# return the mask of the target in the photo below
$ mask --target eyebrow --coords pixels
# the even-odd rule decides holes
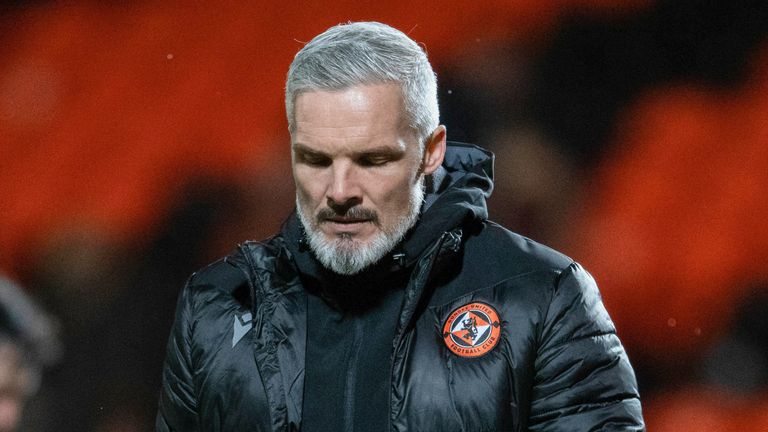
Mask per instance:
[[[405,150],[394,148],[387,146],[377,146],[379,147],[368,148],[352,153],[353,157],[376,156],[385,156],[393,158],[397,158],[401,157],[405,154]],[[331,157],[327,153],[314,149],[302,143],[295,143],[291,145],[295,152],[321,156]]]
[[[293,151],[302,153],[323,156],[329,156],[325,153],[311,148],[310,147],[300,143],[293,143],[292,146]]]

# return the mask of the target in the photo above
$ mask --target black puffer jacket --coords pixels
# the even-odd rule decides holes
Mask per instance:
[[[485,200],[491,189],[492,156],[474,146],[450,145],[442,172],[432,186],[421,221],[388,259],[394,271],[411,270],[396,334],[391,362],[390,431],[551,431],[644,430],[635,376],[591,276],[571,259],[488,221]],[[156,429],[160,431],[294,431],[301,427],[307,326],[306,313],[307,297],[300,278],[301,235],[294,216],[279,235],[263,243],[248,242],[236,253],[194,274],[181,294],[169,344]]]

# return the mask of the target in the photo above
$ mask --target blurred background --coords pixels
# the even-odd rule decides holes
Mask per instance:
[[[291,210],[294,196],[282,99],[285,74],[295,52],[314,35],[339,22],[376,19],[399,28],[424,45],[438,74],[442,115],[451,139],[476,143],[497,153],[496,189],[490,201],[491,217],[516,231],[570,254],[594,273],[638,375],[649,431],[723,431],[768,430],[768,182],[768,2],[729,0],[499,0],[439,2],[361,1],[227,2],[217,5],[138,1],[4,2],[0,9],[0,270],[49,311],[58,326],[64,356],[44,374],[42,386],[26,408],[22,431],[152,431],[165,346],[178,293],[191,271],[233,250],[237,243],[274,234]]]

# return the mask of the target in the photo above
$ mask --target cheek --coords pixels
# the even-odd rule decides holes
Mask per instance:
[[[305,206],[314,207],[319,202],[323,195],[323,191],[318,176],[313,176],[301,169],[294,169],[293,176],[298,198]]]
[[[376,186],[374,194],[375,198],[374,204],[383,213],[389,216],[399,215],[407,211],[410,197],[411,188],[414,186],[410,176],[405,177],[401,177],[384,180],[379,179],[377,182],[371,182]]]

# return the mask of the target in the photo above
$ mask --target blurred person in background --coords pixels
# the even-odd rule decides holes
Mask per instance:
[[[635,376],[591,276],[573,260],[488,221],[486,203],[493,186],[493,155],[475,146],[447,142],[445,126],[439,125],[435,76],[423,50],[403,33],[379,23],[356,23],[333,27],[309,42],[293,59],[286,85],[286,109],[291,136],[293,173],[296,186],[296,209],[278,235],[264,242],[247,242],[236,252],[193,275],[180,295],[167,353],[156,430],[161,431],[240,430],[644,430]]]
[[[12,281],[0,275],[0,432],[9,432],[17,430],[22,420],[22,413],[27,402],[39,389],[43,367],[51,365],[58,360],[61,351],[52,322],[42,310]]]

